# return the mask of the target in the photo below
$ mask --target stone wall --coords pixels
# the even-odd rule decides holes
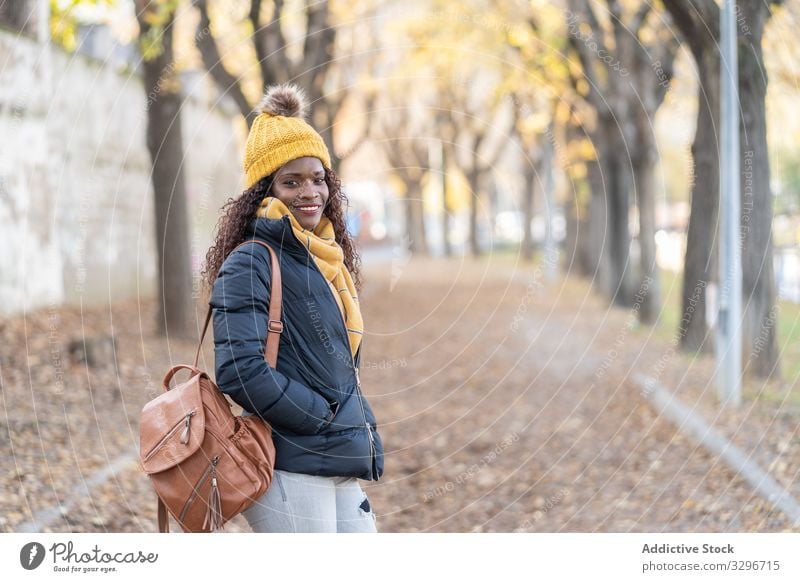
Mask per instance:
[[[145,141],[147,97],[139,74],[78,54],[70,54],[6,30],[0,30],[0,249],[0,316],[60,304],[96,304],[139,296],[152,296],[156,287],[156,255],[150,161]],[[195,274],[207,248],[223,201],[242,192],[241,149],[245,129],[233,108],[217,100],[217,93],[204,74],[194,74],[186,85],[189,91],[182,115],[186,161],[187,194],[192,208],[190,237]]]

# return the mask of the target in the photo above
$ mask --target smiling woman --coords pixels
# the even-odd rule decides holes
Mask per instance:
[[[240,197],[226,202],[214,243],[207,253],[204,277],[211,290],[217,385],[250,415],[257,415],[270,424],[276,451],[274,480],[268,491],[243,513],[255,532],[376,532],[376,517],[357,479],[377,480],[383,475],[383,447],[374,413],[361,391],[358,370],[364,327],[358,300],[360,288],[359,258],[345,225],[345,198],[323,139],[303,119],[304,97],[294,85],[279,85],[267,90],[248,136],[244,166],[247,188]],[[245,240],[262,240],[278,253],[283,289],[281,349],[275,369],[264,360],[263,353],[267,333],[272,263],[266,249],[258,244],[235,247]]]
[[[329,199],[329,191],[325,179],[325,171],[321,161],[317,158],[311,157],[303,157],[289,162],[278,171],[272,189],[272,195],[283,202],[293,213],[302,227],[308,230],[314,230],[319,223],[323,208]]]

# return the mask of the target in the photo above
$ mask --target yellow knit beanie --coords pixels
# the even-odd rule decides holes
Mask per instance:
[[[331,167],[330,155],[322,137],[304,120],[306,103],[303,90],[293,84],[285,83],[268,87],[263,97],[255,109],[258,114],[251,127],[246,142],[244,162],[244,170],[246,178],[246,188],[250,188],[262,178],[270,175],[288,162],[301,157],[311,156],[320,159],[326,169]]]

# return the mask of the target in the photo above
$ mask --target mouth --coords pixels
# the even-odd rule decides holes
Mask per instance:
[[[295,206],[295,209],[304,215],[310,216],[314,216],[319,212],[321,208],[321,204],[308,204],[304,205],[299,205]]]

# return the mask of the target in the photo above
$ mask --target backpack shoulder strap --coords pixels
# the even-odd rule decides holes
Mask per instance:
[[[271,259],[271,284],[267,330],[267,335],[264,354],[265,359],[272,368],[276,368],[280,335],[283,330],[283,324],[281,320],[282,304],[282,284],[279,260],[275,252],[271,246],[261,240],[251,239],[239,244],[231,252],[246,244],[255,243],[262,245],[269,251]],[[209,306],[194,360],[194,366],[197,367],[202,344],[212,315],[212,308],[210,304]]]

